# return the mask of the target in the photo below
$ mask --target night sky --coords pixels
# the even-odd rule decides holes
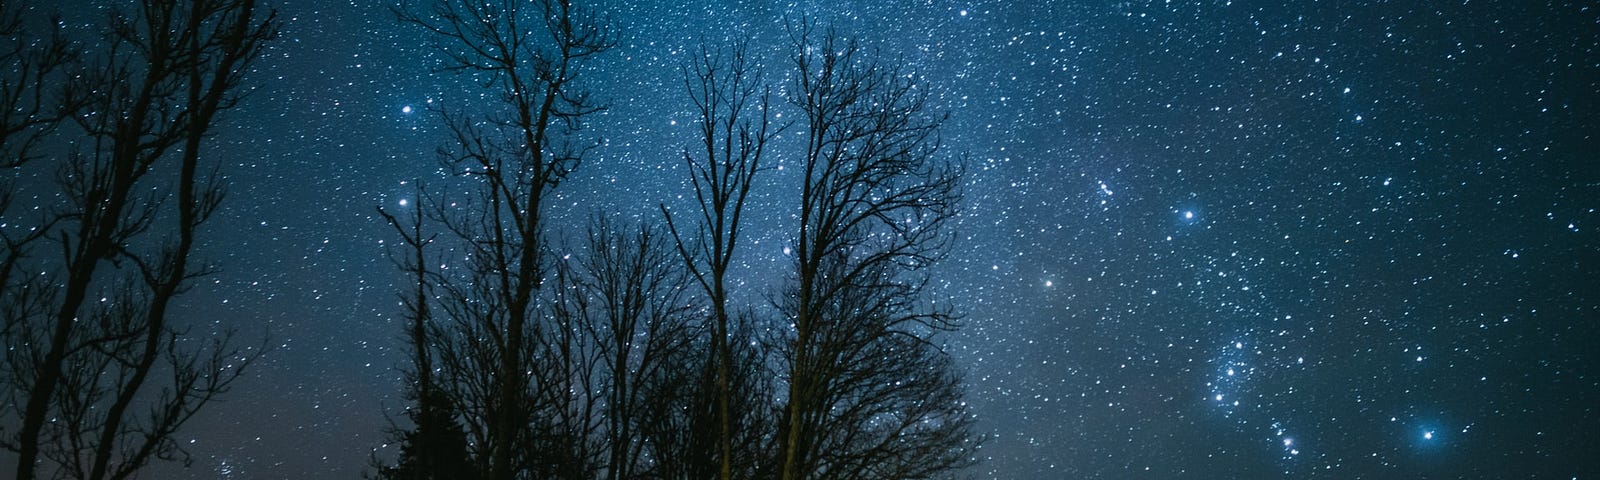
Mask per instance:
[[[936,291],[965,312],[965,330],[942,337],[967,373],[969,404],[989,437],[975,476],[1001,478],[1421,478],[1589,478],[1600,471],[1600,116],[1600,6],[1590,2],[862,1],[702,1],[607,2],[623,42],[586,72],[586,86],[611,107],[585,133],[605,142],[560,191],[552,211],[567,233],[599,211],[654,222],[657,205],[689,193],[678,152],[696,140],[679,67],[701,38],[719,44],[749,38],[769,80],[781,85],[787,64],[784,20],[808,17],[859,39],[929,82],[935,107],[950,113],[943,135],[947,154],[967,156],[966,199],[955,252],[937,271]],[[238,327],[248,334],[270,333],[275,348],[237,388],[180,433],[197,460],[191,469],[159,464],[156,476],[200,478],[357,478],[386,440],[387,417],[403,412],[400,286],[405,279],[384,254],[397,239],[374,209],[415,207],[410,181],[443,176],[432,151],[446,140],[431,107],[470,107],[484,91],[466,78],[440,73],[424,32],[396,22],[387,1],[279,0],[282,32],[248,80],[255,92],[226,118],[207,157],[224,163],[231,196],[197,252],[224,269],[187,296],[183,321]],[[743,268],[749,278],[772,278],[784,265],[794,181],[792,169],[764,173]],[[774,286],[753,281],[735,293],[758,304]],[[68,18],[84,29],[104,15],[86,7]],[[799,161],[780,139],[775,163]]]

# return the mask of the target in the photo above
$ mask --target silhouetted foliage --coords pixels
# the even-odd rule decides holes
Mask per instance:
[[[41,476],[98,479],[132,478],[153,459],[189,460],[174,434],[203,407],[227,390],[261,354],[261,348],[235,346],[232,332],[213,333],[209,340],[168,318],[174,299],[214,269],[191,258],[198,234],[222,203],[223,189],[214,166],[201,165],[202,148],[220,113],[237,105],[245,75],[276,32],[275,14],[260,11],[253,0],[144,0],[128,11],[112,8],[102,43],[79,45],[64,40],[59,24],[24,15],[29,6],[0,2],[0,28],[8,31],[0,99],[0,144],[6,176],[0,198],[4,259],[0,267],[0,307],[5,323],[0,343],[7,346],[3,365],[5,429],[0,445],[18,455],[17,480]],[[46,204],[14,209],[19,192]],[[29,30],[41,25],[53,29],[45,36]],[[54,182],[21,182],[52,177]]]
[[[417,406],[407,413],[413,425],[411,429],[398,431],[397,435],[400,448],[399,458],[394,466],[380,467],[378,478],[390,480],[442,480],[479,478],[480,474],[471,460],[466,433],[456,420],[456,413],[443,394],[436,390],[426,390],[423,397],[417,399]]]
[[[471,460],[466,433],[457,420],[457,412],[449,397],[436,387],[433,378],[434,365],[431,355],[433,339],[438,334],[429,300],[435,295],[432,287],[438,280],[438,274],[428,268],[427,246],[433,243],[435,236],[424,234],[426,220],[422,208],[411,209],[405,222],[380,207],[379,212],[403,239],[404,255],[393,256],[397,265],[412,278],[416,288],[401,296],[408,322],[405,339],[411,355],[411,364],[404,372],[408,382],[406,394],[416,404],[406,413],[412,424],[410,429],[396,428],[391,432],[400,446],[399,458],[393,466],[378,465],[379,478],[394,480],[432,480],[476,478],[479,474]],[[419,198],[426,197],[426,192],[417,184],[416,193]]]

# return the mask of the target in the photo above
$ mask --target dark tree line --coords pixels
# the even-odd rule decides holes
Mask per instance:
[[[401,456],[377,472],[385,478],[929,478],[953,475],[971,462],[976,443],[957,371],[934,335],[956,327],[954,314],[926,298],[927,268],[947,251],[960,171],[939,153],[938,124],[917,81],[831,32],[817,36],[809,23],[793,29],[791,82],[775,97],[743,47],[703,49],[683,67],[685,90],[699,117],[699,137],[681,152],[697,207],[681,213],[661,205],[661,223],[629,224],[597,216],[584,235],[563,235],[547,222],[551,195],[597,145],[581,128],[601,107],[583,86],[587,62],[615,46],[617,35],[601,15],[565,0],[435,1],[396,11],[400,20],[431,33],[448,69],[470,75],[485,88],[484,104],[437,112],[455,141],[437,151],[440,161],[459,176],[435,192],[418,187],[419,207],[402,212],[379,211],[403,239],[394,259],[410,279],[401,296],[406,313],[408,428],[395,430]],[[211,130],[244,94],[244,76],[276,33],[277,19],[250,0],[137,0],[110,11],[102,41],[75,43],[31,5],[0,1],[0,213],[0,344],[7,345],[0,371],[0,447],[17,456],[16,478],[130,478],[154,460],[188,460],[174,434],[202,408],[227,390],[263,352],[224,332],[206,338],[170,318],[174,299],[216,268],[193,256],[197,240],[225,197],[217,165],[201,161]],[[749,200],[773,154],[796,160],[805,175],[793,197],[793,267],[776,293],[761,298],[733,290]],[[793,152],[769,148],[786,128],[804,144]],[[785,107],[799,120],[779,126],[772,119]]]
[[[682,212],[662,205],[660,223],[627,224],[602,216],[590,220],[586,235],[566,235],[549,221],[550,195],[598,144],[581,130],[601,110],[581,81],[589,60],[615,46],[616,32],[602,15],[564,0],[492,1],[429,0],[397,10],[400,20],[432,33],[446,70],[468,74],[487,90],[486,102],[436,111],[454,137],[437,155],[452,177],[402,216],[382,212],[404,239],[396,261],[416,282],[403,294],[412,359],[406,369],[411,427],[395,429],[401,453],[393,465],[378,464],[380,477],[399,479],[483,478],[656,479],[910,479],[954,477],[973,462],[977,441],[958,369],[938,344],[937,333],[958,328],[957,315],[928,297],[928,267],[946,255],[959,199],[960,167],[940,150],[940,116],[929,110],[926,85],[852,41],[805,23],[791,27],[790,81],[775,96],[744,48],[703,46],[682,68],[685,91],[697,114],[698,137],[681,153],[695,207]],[[741,258],[751,192],[765,188],[766,163],[776,154],[789,158],[804,176],[786,204],[796,221],[789,274],[769,296],[730,289]],[[776,149],[779,131],[799,140],[797,148]],[[793,113],[793,123],[773,122],[780,110]]]
[[[274,15],[249,0],[142,0],[111,11],[99,41],[79,43],[64,35],[56,18],[41,17],[42,6],[0,1],[0,27],[5,33],[0,52],[0,208],[0,344],[7,346],[0,367],[0,447],[16,455],[14,478],[130,479],[153,460],[188,460],[174,434],[203,407],[228,390],[263,350],[238,343],[230,331],[208,338],[173,320],[174,299],[215,268],[192,255],[198,238],[225,196],[215,163],[202,161],[206,140],[224,112],[238,104],[245,75],[277,30]]]

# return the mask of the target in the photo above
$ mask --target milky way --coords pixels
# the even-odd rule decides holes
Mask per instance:
[[[966,198],[955,254],[938,268],[936,291],[963,311],[965,329],[943,338],[967,373],[968,401],[988,439],[975,475],[994,478],[1495,477],[1567,478],[1600,475],[1600,375],[1600,267],[1600,10],[1588,2],[1036,2],[927,0],[842,2],[610,2],[606,7],[623,40],[587,73],[587,87],[610,107],[585,133],[605,142],[560,191],[555,222],[571,226],[600,211],[646,219],[687,192],[678,154],[694,137],[678,68],[695,45],[749,39],[769,81],[781,86],[786,58],[785,19],[811,18],[861,40],[933,88],[932,103],[950,114],[942,135],[945,151],[967,159]],[[225,119],[210,156],[223,159],[232,194],[198,251],[224,270],[185,298],[191,321],[215,321],[271,336],[275,348],[239,387],[180,434],[197,460],[193,467],[159,466],[159,477],[356,478],[375,449],[387,456],[385,418],[402,412],[399,287],[404,281],[384,252],[396,239],[374,210],[378,205],[414,206],[412,181],[442,176],[432,152],[445,140],[433,110],[478,101],[481,87],[437,68],[426,33],[396,23],[387,1],[275,1],[284,29],[249,78],[255,92]],[[757,197],[745,272],[777,272],[783,265],[791,171],[774,169]],[[742,293],[760,298],[767,286],[748,284]],[[83,8],[84,23],[104,18]]]

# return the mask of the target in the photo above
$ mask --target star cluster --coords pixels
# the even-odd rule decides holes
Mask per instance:
[[[748,39],[774,85],[785,79],[785,19],[812,18],[861,39],[934,87],[933,102],[949,114],[943,148],[966,157],[966,200],[955,255],[939,267],[937,291],[964,312],[965,329],[945,338],[967,372],[968,400],[988,438],[975,474],[996,478],[1586,477],[1600,472],[1596,338],[1600,340],[1600,118],[1600,9],[1585,2],[1297,2],[1261,5],[1248,2],[743,1],[605,2],[624,41],[586,73],[589,87],[610,106],[586,132],[605,142],[558,193],[558,221],[578,222],[601,210],[646,219],[687,191],[678,151],[694,131],[678,68],[699,42]],[[399,25],[385,2],[281,0],[282,34],[250,75],[255,89],[215,138],[232,194],[201,250],[224,271],[187,297],[189,312],[269,335],[275,348],[248,380],[184,432],[195,468],[159,467],[158,476],[203,478],[356,477],[385,440],[386,414],[401,410],[398,273],[384,254],[394,239],[374,208],[415,206],[413,182],[443,175],[432,153],[445,139],[433,111],[481,99],[471,81],[439,71],[425,33]],[[779,158],[754,208],[746,270],[776,273],[786,254],[784,191],[794,175]]]

